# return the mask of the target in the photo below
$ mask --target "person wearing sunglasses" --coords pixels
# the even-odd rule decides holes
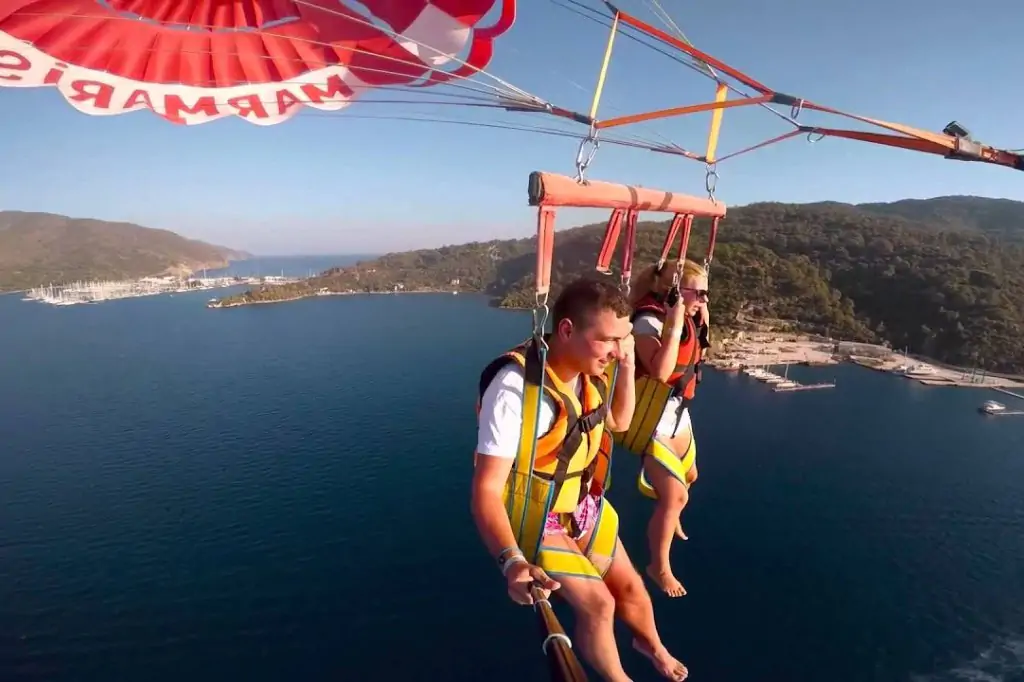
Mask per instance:
[[[695,261],[685,260],[681,263],[669,261],[648,267],[637,276],[631,297],[633,330],[635,340],[636,408],[628,430],[614,434],[616,441],[642,458],[638,486],[642,494],[657,501],[648,525],[650,560],[645,572],[669,597],[681,597],[687,593],[670,566],[670,552],[673,536],[688,539],[682,529],[681,514],[689,499],[689,487],[697,479],[696,448],[689,411],[699,379],[700,364],[708,344],[708,277],[706,269]]]

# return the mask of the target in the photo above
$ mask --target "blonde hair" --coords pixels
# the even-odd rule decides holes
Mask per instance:
[[[665,293],[671,285],[676,270],[678,259],[667,259],[664,264],[659,274],[657,270],[657,264],[652,264],[641,270],[635,278],[631,288],[630,303],[635,305],[643,298],[653,293]],[[708,273],[705,267],[690,259],[684,259],[681,277],[682,282],[695,277],[707,277]]]

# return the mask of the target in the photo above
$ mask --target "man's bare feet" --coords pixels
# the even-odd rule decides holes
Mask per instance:
[[[658,569],[653,564],[647,566],[646,571],[647,576],[658,585],[659,588],[667,595],[674,598],[683,596],[687,594],[686,590],[678,579],[673,574],[670,568]]]
[[[681,523],[681,517],[677,522],[675,531],[675,535],[682,540],[688,540],[688,537],[683,530]]]
[[[676,659],[661,645],[657,650],[652,650],[650,647],[636,639],[633,639],[633,648],[651,661],[657,671],[666,678],[675,682],[680,682],[686,679],[688,675],[688,670],[681,662]]]

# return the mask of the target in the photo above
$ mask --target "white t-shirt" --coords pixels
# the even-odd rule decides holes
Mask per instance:
[[[682,403],[682,397],[677,396],[669,399],[656,428],[655,435],[667,438],[672,438],[690,428],[690,417],[688,408],[683,408],[682,414],[678,414]],[[660,338],[663,330],[663,322],[655,315],[651,313],[645,313],[638,316],[633,323],[633,336],[654,336]]]
[[[514,458],[518,451],[523,421],[523,394],[525,386],[524,369],[515,362],[510,362],[498,372],[482,396],[479,416],[477,452],[486,455],[508,458]],[[542,395],[538,428],[538,436],[549,431],[556,417],[556,406],[546,391]],[[578,376],[573,387],[578,397],[582,396],[582,381]]]

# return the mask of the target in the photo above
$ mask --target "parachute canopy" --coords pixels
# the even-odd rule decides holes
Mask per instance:
[[[0,87],[55,87],[73,107],[90,115],[112,115],[148,109],[173,122],[192,125],[232,116],[262,126],[287,120],[304,107],[337,112],[355,101],[405,103],[366,95],[396,90],[429,90],[434,103],[493,109],[545,120],[545,126],[396,116],[390,118],[502,128],[581,140],[576,162],[579,181],[600,144],[611,143],[691,159],[708,165],[707,190],[713,195],[717,163],[802,135],[813,140],[838,138],[1024,170],[1024,154],[981,143],[955,120],[939,133],[838,110],[774,88],[696,48],[655,1],[665,31],[603,0],[532,0],[521,7],[544,16],[553,11],[568,11],[610,29],[603,62],[594,54],[597,83],[589,111],[576,111],[535,96],[487,72],[496,40],[511,29],[517,13],[517,0],[13,0],[0,0]],[[714,100],[610,117],[597,116],[616,35],[639,43],[714,82]],[[752,146],[720,154],[718,147],[725,109],[759,107],[784,122],[785,131]],[[659,134],[653,137],[625,133],[640,124],[702,113],[711,115],[711,129],[703,150],[692,150]],[[836,128],[808,121],[807,113],[856,123],[865,129]]]
[[[0,0],[0,85],[18,87],[54,86],[77,110],[94,115],[115,115],[147,108],[175,123],[198,124],[233,115],[262,126],[287,120],[304,105],[326,110],[341,110],[366,90],[396,86],[426,86],[476,74],[491,60],[493,40],[513,26],[515,0],[362,0],[365,14],[335,0]],[[486,16],[496,16],[487,26],[479,26]]]

